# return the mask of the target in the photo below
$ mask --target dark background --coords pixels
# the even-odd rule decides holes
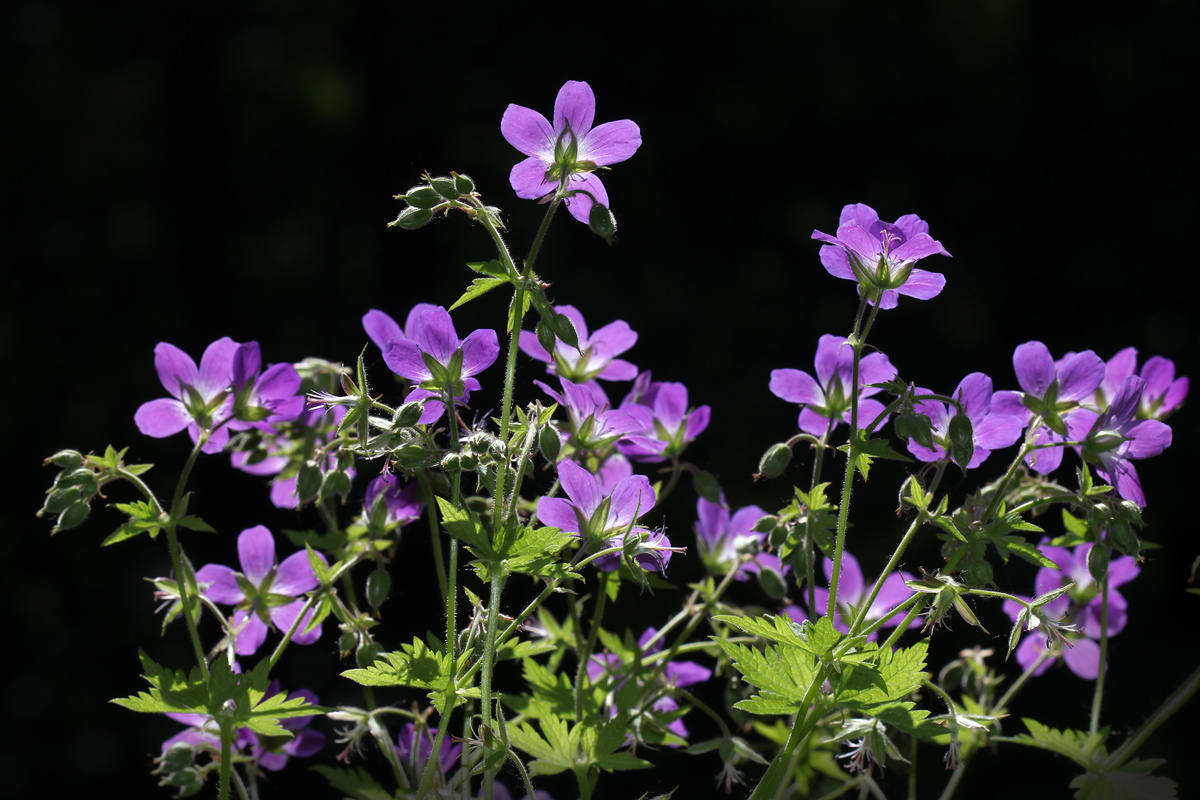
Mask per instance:
[[[196,357],[218,336],[260,341],[266,361],[295,361],[309,355],[351,362],[367,340],[358,319],[373,306],[402,318],[416,301],[450,304],[473,277],[461,264],[493,255],[484,232],[455,217],[412,234],[384,227],[402,207],[393,200],[425,172],[469,172],[487,201],[504,209],[514,252],[525,252],[542,210],[513,196],[506,175],[520,156],[500,137],[499,120],[509,102],[549,112],[564,80],[588,80],[598,97],[597,122],[630,117],[642,127],[643,147],[604,178],[621,227],[612,249],[564,214],[555,222],[538,267],[557,302],[576,304],[594,326],[626,318],[642,337],[628,358],[660,379],[686,382],[694,404],[711,404],[714,423],[688,456],[720,477],[731,503],[781,504],[789,483],[751,483],[761,450],[794,431],[795,410],[766,390],[771,368],[810,368],[818,336],[850,330],[854,289],[821,269],[811,230],[835,231],[842,204],[865,201],[887,220],[917,212],[954,257],[933,262],[949,279],[942,296],[884,313],[871,337],[908,379],[948,392],[966,372],[981,370],[1013,389],[1012,348],[1036,338],[1056,355],[1090,348],[1106,359],[1125,346],[1174,358],[1181,374],[1199,374],[1192,270],[1196,236],[1194,129],[1184,123],[1194,94],[1195,7],[1169,2],[1051,17],[1031,3],[763,3],[656,23],[644,8],[454,6],[455,19],[409,4],[254,2],[230,6],[21,2],[3,11],[5,132],[4,305],[0,326],[11,453],[4,515],[10,612],[18,624],[4,659],[4,720],[23,747],[0,756],[12,792],[119,786],[131,796],[154,796],[149,758],[177,727],[102,702],[141,690],[135,648],[182,667],[189,658],[179,629],[160,640],[147,576],[167,574],[165,547],[144,540],[98,550],[95,546],[120,518],[97,503],[89,526],[49,539],[49,522],[32,517],[53,474],[39,460],[57,449],[132,445],[131,459],[159,463],[152,485],[168,495],[187,441],[145,439],[131,422],[135,409],[163,393],[153,370],[153,346],[167,340]],[[1161,544],[1126,593],[1131,627],[1113,642],[1107,716],[1119,740],[1198,663],[1193,598],[1182,592],[1194,556],[1185,456],[1198,444],[1193,409],[1172,420],[1176,439],[1166,455],[1139,466],[1149,496],[1147,537]],[[216,456],[200,464],[192,507],[222,532],[196,541],[196,561],[233,562],[232,534],[260,521],[278,531],[310,520],[266,507],[260,481],[233,474]],[[897,466],[855,494],[862,514],[850,546],[875,570],[901,532],[892,513]],[[1086,727],[1091,687],[1060,667],[1028,690],[1016,709],[1055,726]],[[1065,761],[1022,750],[1019,769],[981,755],[960,791],[982,797],[1048,769],[1059,788],[1075,773]],[[424,532],[394,572],[393,617],[437,619],[423,576]],[[703,797],[720,764],[665,754],[657,771],[633,776],[628,796],[683,784]],[[331,659],[332,639],[297,651],[284,683],[327,679],[323,700],[355,702]],[[1164,758],[1184,797],[1196,789],[1181,719],[1155,736],[1140,755]],[[497,293],[455,313],[460,334],[501,320],[505,303]],[[664,508],[673,538],[690,545],[694,499],[686,485]],[[996,573],[1003,587],[1027,592],[1033,570],[1015,564]],[[480,411],[499,404],[500,366],[484,374]],[[935,644],[940,663],[973,638],[958,627]],[[272,794],[313,780],[295,765],[267,785]],[[990,606],[980,612],[1001,651],[1007,620]],[[629,593],[623,613],[639,631],[650,612]],[[932,794],[943,778],[933,749],[921,772]],[[940,564],[928,540],[905,566]],[[696,713],[688,719],[698,737],[712,734]],[[686,562],[671,577],[695,577]]]

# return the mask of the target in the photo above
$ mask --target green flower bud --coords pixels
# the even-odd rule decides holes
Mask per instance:
[[[56,524],[52,531],[54,533],[75,528],[82,524],[86,520],[90,513],[90,506],[86,503],[82,501],[78,501],[68,506],[59,516]]]
[[[348,474],[340,469],[327,474],[321,488],[320,493],[323,500],[337,495],[345,497],[350,493],[351,489],[352,483]]]
[[[557,342],[554,334],[549,325],[544,321],[539,321],[535,328],[536,337],[539,343],[547,353],[553,353]]]
[[[314,499],[320,492],[323,478],[320,468],[315,463],[310,462],[300,469],[297,478],[297,496],[302,504]]]
[[[422,466],[425,460],[425,450],[419,443],[410,443],[399,448],[393,451],[391,455],[395,462],[401,467],[406,470],[414,470]]]
[[[454,177],[455,187],[460,195],[467,195],[474,191],[475,187],[474,181],[468,176],[464,174],[452,173]]]
[[[409,206],[414,209],[428,210],[436,207],[444,201],[442,197],[437,191],[435,187],[426,185],[414,187],[408,191],[404,197]]]
[[[460,197],[460,193],[457,189],[455,179],[451,177],[439,177],[430,180],[430,184],[434,190],[439,195],[447,200],[456,200]]]
[[[1109,548],[1103,544],[1092,546],[1087,555],[1087,565],[1089,572],[1097,583],[1102,582],[1107,573],[1110,559]]]
[[[539,433],[539,448],[543,456],[551,463],[556,463],[561,450],[561,439],[558,433],[550,424],[543,427]]]
[[[80,486],[70,486],[62,488],[54,488],[49,493],[42,509],[38,512],[39,516],[44,513],[51,514],[60,514],[69,506],[78,501],[82,500]]]
[[[694,478],[694,489],[698,495],[711,503],[720,503],[721,493],[721,488],[715,477],[711,473],[704,471],[698,471]]]
[[[759,472],[755,477],[774,478],[782,474],[790,461],[792,454],[790,447],[785,443],[778,443],[773,445],[765,452],[760,461]]]
[[[555,336],[570,347],[578,349],[578,335],[573,323],[570,318],[563,314],[554,312],[549,323],[552,330]]]
[[[386,569],[380,567],[370,574],[367,581],[366,590],[368,602],[373,609],[377,610],[389,596],[391,583],[390,575]]]
[[[46,461],[66,470],[78,468],[84,463],[84,456],[75,450],[62,450],[49,457]]]
[[[598,203],[593,203],[589,216],[589,225],[592,232],[604,238],[610,246],[613,242],[613,237],[617,228],[617,224],[614,216],[608,208]]]
[[[348,656],[356,647],[358,643],[358,634],[353,630],[345,630],[341,635],[339,641],[339,654],[344,658]]]
[[[456,472],[462,470],[461,457],[458,453],[447,453],[442,460],[442,468],[448,472]]]
[[[956,414],[949,419],[948,434],[950,446],[950,454],[952,459],[964,470],[974,454],[973,429],[970,419],[964,414]]]
[[[359,667],[364,669],[370,667],[386,653],[383,649],[377,642],[369,641],[361,645],[356,652],[356,661]]]
[[[395,220],[387,225],[390,227],[398,227],[408,230],[414,230],[423,226],[432,219],[432,211],[410,207],[403,210]]]
[[[759,570],[757,577],[761,589],[773,600],[781,600],[786,596],[787,590],[787,586],[781,574],[773,569],[764,567]]]
[[[423,411],[423,401],[411,401],[405,403],[398,408],[393,417],[393,426],[397,428],[411,427],[417,423]]]

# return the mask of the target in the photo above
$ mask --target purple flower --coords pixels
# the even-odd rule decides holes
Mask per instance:
[[[661,682],[671,687],[684,688],[709,680],[713,674],[711,670],[695,662],[689,661],[670,661],[665,664],[658,676]],[[593,654],[587,666],[588,679],[594,684],[607,674],[619,677],[619,685],[625,682],[620,676],[623,661],[616,653]],[[663,646],[662,638],[657,639],[648,649],[647,644],[657,635],[657,628],[650,627],[645,630],[638,640],[638,648],[645,657],[662,651]],[[671,696],[662,696],[652,705],[653,710],[662,713],[668,713],[678,710],[679,704]],[[685,740],[689,734],[681,719],[675,719],[665,727]],[[613,717],[619,712],[615,706],[612,710]]]
[[[503,116],[500,128],[505,139],[528,158],[515,165],[510,174],[510,182],[518,197],[525,199],[539,198],[556,191],[565,191],[567,208],[576,219],[588,225],[593,200],[607,207],[609,203],[607,191],[594,170],[629,159],[641,144],[640,128],[629,119],[593,126],[596,98],[587,82],[569,81],[560,89],[555,102],[552,125],[541,113],[510,103]]]
[[[261,356],[259,344],[253,341],[238,346],[233,356],[231,386],[235,399],[234,411],[237,418],[229,423],[230,429],[245,429],[253,427],[270,432],[274,430],[270,423],[294,420],[305,411],[306,398],[300,393],[301,378],[292,364],[276,364],[261,373]]]
[[[1141,369],[1140,376],[1146,383],[1137,412],[1138,418],[1164,420],[1184,402],[1189,389],[1189,379],[1185,377],[1175,378],[1175,362],[1160,356],[1154,356],[1147,360]],[[1106,363],[1104,378],[1094,395],[1100,411],[1108,407],[1125,379],[1135,373],[1137,358],[1136,348],[1130,347],[1121,351]]]
[[[1022,392],[1010,391],[996,392],[992,402],[992,413],[1019,417],[1025,426],[1039,420],[1029,435],[1037,445],[1068,441],[1073,416],[1085,411],[1079,403],[1091,396],[1103,380],[1104,364],[1094,352],[1069,353],[1056,363],[1046,346],[1038,341],[1031,341],[1016,347],[1013,358],[1014,369]],[[1047,447],[1030,452],[1025,459],[1030,468],[1043,475],[1048,474],[1059,467],[1063,456],[1061,447]]]
[[[738,549],[748,540],[753,540],[761,546],[767,534],[753,531],[754,524],[768,513],[756,505],[746,506],[731,514],[722,494],[720,504],[698,498],[696,532],[700,543],[701,557],[715,574],[726,574],[738,560]],[[785,571],[777,556],[760,551],[752,560],[741,562],[734,579],[741,581],[747,580],[750,573],[757,573],[763,568],[773,569],[781,574]]]
[[[590,451],[600,449],[617,442],[629,447],[635,447],[641,452],[660,452],[666,445],[662,442],[641,434],[652,422],[649,413],[644,410],[635,413],[625,409],[613,409],[603,389],[594,380],[581,385],[560,378],[563,393],[556,392],[540,381],[533,382],[567,410],[571,430],[566,438],[578,451]]]
[[[1098,473],[1109,483],[1114,485],[1119,495],[1143,508],[1147,502],[1136,471],[1131,461],[1158,455],[1172,443],[1172,432],[1169,426],[1157,419],[1138,419],[1137,415],[1146,383],[1141,377],[1131,375],[1126,377],[1109,406],[1099,415],[1087,409],[1080,409],[1073,420],[1073,438],[1084,438],[1084,443],[1080,450],[1084,460],[1095,465]]]
[[[267,455],[259,460],[252,460],[253,451],[236,451],[230,454],[233,467],[249,474],[264,476],[280,476],[271,482],[270,500],[276,508],[297,508],[301,504],[297,492],[298,468],[312,458],[336,433],[336,428],[347,413],[346,406],[336,405],[326,409],[315,407],[307,410],[288,427],[286,434],[278,430],[266,437],[262,445]],[[328,473],[338,466],[337,450],[328,450],[324,458],[323,472]],[[347,467],[344,472],[351,480],[355,477],[354,467]],[[320,424],[327,411],[332,419],[326,424]]]
[[[236,632],[235,653],[245,656],[254,654],[265,640],[268,628],[271,623],[283,631],[289,630],[304,605],[297,597],[319,586],[305,550],[297,552],[276,564],[274,537],[266,527],[259,525],[242,531],[238,539],[240,574],[227,566],[209,563],[196,572],[196,582],[208,585],[202,592],[213,602],[237,606],[232,619]],[[311,644],[319,639],[322,631],[321,624],[307,632],[303,632],[313,612],[310,608],[291,640],[298,644]],[[317,555],[325,563],[324,556]]]
[[[186,429],[194,443],[198,442],[201,430],[210,431],[211,435],[201,450],[207,453],[219,452],[228,441],[229,432],[223,423],[230,419],[233,409],[233,400],[228,391],[232,382],[233,359],[239,345],[227,336],[209,344],[202,357],[199,369],[191,357],[173,345],[161,341],[155,348],[155,366],[162,384],[172,397],[153,400],[141,405],[135,414],[134,422],[143,434],[157,438],[165,438]]]
[[[419,518],[425,506],[416,499],[418,484],[410,483],[401,487],[399,479],[396,475],[387,472],[371,481],[366,490],[365,506],[369,514],[377,502],[385,503],[386,510],[386,521],[389,526],[402,527]]]
[[[496,360],[500,349],[496,332],[490,329],[476,329],[464,339],[459,339],[449,313],[441,306],[428,306],[409,315],[407,336],[389,338],[384,354],[385,363],[396,374],[415,382],[432,397],[450,391],[456,399],[465,397],[468,392],[478,390],[481,386],[472,376],[487,368]],[[407,399],[420,399],[413,392]]]
[[[645,571],[664,572],[672,551],[665,535],[636,526],[636,520],[651,510],[656,502],[656,494],[644,475],[633,475],[620,479],[609,492],[599,478],[573,462],[565,461],[558,464],[558,473],[561,484],[569,499],[542,497],[537,502],[537,516],[542,524],[580,535],[590,549],[597,550],[620,546],[628,535],[640,538],[642,542],[634,558]],[[620,554],[610,554],[594,561],[596,567],[605,571],[615,571],[620,565]]]
[[[893,223],[882,222],[873,208],[862,204],[852,204],[844,207],[841,213],[837,235],[833,236],[814,230],[811,238],[828,243],[820,249],[820,258],[826,270],[836,277],[858,281],[861,293],[865,290],[871,303],[885,309],[896,307],[900,294],[920,299],[931,299],[941,292],[945,284],[945,276],[912,267],[919,260],[934,254],[951,256],[940,243],[929,236],[927,223],[912,214],[900,217]]]
[[[616,357],[628,350],[636,343],[638,336],[624,320],[617,320],[602,327],[589,335],[589,330],[580,312],[572,306],[562,305],[554,309],[572,321],[578,337],[578,350],[558,340],[552,355],[542,347],[533,331],[521,330],[519,341],[521,351],[535,359],[549,364],[548,371],[574,383],[583,383],[593,379],[616,380],[629,380],[637,376],[637,366]]]
[[[1013,445],[1020,437],[1024,426],[1019,417],[991,413],[993,393],[991,378],[982,373],[977,372],[969,375],[961,381],[952,396],[963,404],[966,416],[971,421],[974,448],[972,457],[965,466],[969,469],[980,466],[993,450]],[[915,404],[916,411],[929,417],[932,423],[934,443],[932,450],[909,438],[908,450],[921,462],[935,462],[948,458],[950,419],[959,413],[957,407],[933,400],[922,400]],[[915,389],[915,395],[930,394],[926,389]]]
[[[1061,619],[1064,625],[1076,625],[1082,636],[1066,639],[1061,655],[1071,671],[1085,680],[1094,680],[1099,674],[1099,641],[1103,627],[1101,623],[1103,600],[1087,566],[1087,557],[1093,545],[1089,543],[1078,545],[1073,550],[1048,544],[1044,539],[1038,548],[1060,568],[1040,568],[1035,578],[1034,595],[1042,595],[1070,583],[1075,584],[1067,593],[1041,606],[1047,617]],[[1127,602],[1116,588],[1133,579],[1140,571],[1135,558],[1128,556],[1119,556],[1110,560],[1108,570],[1108,636],[1121,633],[1127,622]],[[1016,651],[1017,662],[1027,670],[1047,647],[1050,640],[1047,634],[1038,628],[1026,633]],[[1015,623],[1024,606],[1007,599],[1002,606],[1004,610]],[[1034,674],[1041,675],[1049,668],[1051,661],[1047,659]]]
[[[387,353],[389,341],[394,338],[415,340],[420,317],[425,311],[437,309],[438,306],[426,303],[418,303],[412,308],[407,316],[403,330],[390,315],[376,309],[370,309],[362,318],[363,327],[371,340],[383,353]],[[444,411],[444,405],[438,393],[414,387],[405,397],[405,402],[426,400],[418,424],[430,424],[439,419]],[[465,403],[469,400],[470,389],[465,386],[463,396],[456,398],[456,402]]]
[[[687,445],[703,432],[709,424],[711,409],[707,405],[692,409],[688,405],[688,391],[682,383],[670,382],[651,382],[648,370],[638,376],[630,393],[621,403],[621,409],[639,416],[644,422],[644,428],[639,433],[655,442],[655,447],[648,448],[639,441],[618,442],[618,447],[627,457],[641,461],[662,461],[669,457],[676,458],[686,449]]]
[[[816,378],[803,371],[794,369],[772,370],[769,387],[771,392],[781,399],[803,405],[797,424],[802,431],[820,437],[843,421],[849,424],[851,419],[851,385],[853,372],[853,350],[844,338],[826,334],[820,338],[815,358]],[[897,370],[883,353],[871,353],[861,359],[859,369],[859,426],[864,427],[885,411],[885,404],[869,398],[881,390],[868,385],[889,381],[896,376]]]
[[[838,607],[833,620],[834,627],[844,633],[848,632],[854,614],[865,599],[870,587],[866,583],[859,562],[847,551],[843,551],[842,569],[839,578]],[[915,578],[905,571],[897,571],[887,576],[875,600],[866,615],[865,622],[869,624],[881,618],[888,612],[911,597],[913,592],[904,582]],[[814,586],[814,597],[818,611],[823,614],[828,605],[829,593],[827,588]],[[801,607],[792,605],[783,610],[795,622],[799,622],[809,617]],[[896,614],[883,623],[882,627],[897,627],[904,619],[904,614]],[[823,562],[823,570],[827,581],[832,577],[833,561],[826,557]],[[868,638],[873,641],[877,632],[873,632]]]
[[[408,722],[402,728],[397,738],[397,744],[394,749],[401,763],[410,766],[413,774],[418,776],[422,774],[432,752],[433,738],[428,727],[422,725],[418,736],[416,724]],[[438,755],[438,767],[444,777],[459,759],[462,749],[460,744],[450,745],[445,741]]]

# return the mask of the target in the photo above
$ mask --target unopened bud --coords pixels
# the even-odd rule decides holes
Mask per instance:
[[[467,195],[474,191],[475,185],[473,180],[468,176],[464,174],[453,173],[454,177],[455,187],[461,195]]]
[[[414,209],[428,210],[434,208],[444,201],[433,186],[417,186],[409,190],[404,197],[409,206]]]
[[[790,447],[785,443],[778,443],[773,445],[765,452],[760,461],[758,477],[775,478],[782,474],[790,461],[792,453]]]
[[[372,608],[377,610],[389,596],[391,583],[390,575],[386,569],[380,568],[372,572],[368,578],[366,588],[368,602]]]
[[[414,230],[423,226],[432,219],[432,212],[428,210],[410,207],[403,210],[393,222],[389,223],[389,227],[398,227],[408,230]]]
[[[604,238],[610,246],[613,241],[613,237],[617,228],[617,224],[614,216],[606,206],[594,202],[589,215],[589,225],[592,232]]]
[[[430,184],[434,190],[439,195],[447,200],[457,200],[461,194],[457,189],[455,179],[451,177],[439,177],[430,180]]]
[[[409,427],[416,425],[423,412],[423,403],[420,401],[409,401],[400,406],[395,413],[393,419],[393,426],[398,428]]]
[[[63,450],[56,453],[45,461],[64,469],[73,469],[77,468],[83,464],[84,458],[82,454],[73,450]]]

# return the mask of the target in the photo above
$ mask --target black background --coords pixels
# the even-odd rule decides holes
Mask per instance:
[[[630,117],[642,127],[643,147],[604,178],[621,227],[612,249],[565,215],[556,221],[538,266],[557,302],[577,305],[593,326],[625,318],[641,336],[629,358],[660,380],[685,381],[694,404],[711,404],[714,423],[688,456],[720,477],[731,503],[775,507],[788,494],[787,482],[751,483],[761,450],[794,431],[795,409],[766,391],[771,368],[809,368],[819,335],[850,330],[854,288],[820,268],[811,230],[834,231],[842,204],[865,201],[886,220],[917,212],[954,257],[933,262],[948,278],[943,295],[884,313],[871,337],[908,379],[948,392],[966,372],[985,370],[1000,388],[1015,388],[1010,353],[1028,339],[1042,339],[1055,355],[1092,348],[1104,359],[1126,346],[1174,358],[1181,374],[1198,374],[1192,269],[1197,237],[1194,132],[1184,122],[1194,96],[1194,7],[1153,1],[1109,15],[1091,6],[1051,17],[1031,3],[762,3],[658,23],[643,8],[468,5],[450,7],[258,0],[233,6],[22,2],[3,12],[6,117],[4,287],[0,326],[10,451],[4,516],[10,613],[17,623],[4,659],[5,722],[23,747],[0,756],[12,792],[119,786],[132,797],[154,794],[149,759],[176,727],[102,702],[139,691],[137,646],[178,667],[189,659],[180,630],[160,641],[147,576],[167,574],[166,548],[143,540],[98,551],[96,544],[120,518],[98,504],[87,527],[52,538],[33,514],[53,474],[38,462],[57,449],[132,445],[131,459],[157,462],[153,486],[168,495],[187,441],[142,438],[131,421],[137,406],[162,394],[152,366],[155,343],[168,340],[197,357],[218,336],[260,341],[266,361],[353,360],[366,341],[359,319],[372,306],[401,318],[416,301],[449,305],[473,276],[461,264],[492,257],[485,233],[454,217],[412,234],[385,228],[401,206],[391,199],[428,171],[470,173],[487,201],[504,209],[514,251],[526,250],[542,209],[513,197],[506,175],[519,156],[498,133],[508,102],[549,112],[564,80],[588,80],[597,94],[597,122]],[[1117,742],[1197,664],[1194,602],[1183,590],[1193,557],[1185,455],[1197,446],[1192,408],[1172,420],[1176,439],[1166,455],[1139,466],[1149,496],[1147,537],[1161,544],[1127,589],[1131,627],[1113,642],[1108,706]],[[196,541],[196,561],[233,562],[233,534],[259,521],[279,531],[311,520],[269,509],[262,486],[212,457],[197,470],[193,508],[222,532]],[[850,545],[875,570],[901,532],[892,513],[897,466],[855,494],[862,514]],[[1028,690],[1016,709],[1055,726],[1086,727],[1091,687],[1060,667]],[[985,753],[969,771],[962,796],[1024,786],[1034,770],[1049,770],[1060,788],[1075,773],[1065,761],[1021,750],[1018,770]],[[419,532],[394,572],[393,620],[438,619],[423,573],[428,540]],[[634,795],[682,784],[703,797],[720,764],[665,753],[658,770],[607,784]],[[322,699],[355,701],[329,655],[333,637],[295,652],[284,683],[327,681]],[[1154,736],[1141,755],[1171,759],[1163,771],[1194,792],[1181,720]],[[505,303],[497,293],[455,313],[460,333],[501,323]],[[686,486],[663,508],[673,538],[690,545],[694,501]],[[630,592],[611,618],[641,630],[651,612]],[[1016,564],[996,572],[1002,587],[1027,592],[1032,570]],[[480,414],[499,404],[500,366],[484,374]],[[272,794],[315,781],[295,765],[267,785]],[[934,647],[943,661],[969,640],[961,624]],[[979,612],[1002,651],[1006,618],[989,606]],[[937,567],[936,549],[926,540],[905,566]],[[944,778],[933,750],[921,773],[931,794]],[[698,573],[684,562],[671,575],[682,581]],[[694,713],[693,732],[712,734]],[[398,638],[422,633],[398,624]]]

